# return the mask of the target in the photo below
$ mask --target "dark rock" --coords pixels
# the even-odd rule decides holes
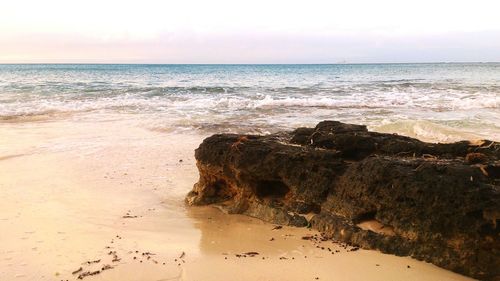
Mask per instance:
[[[229,213],[247,214],[273,223],[297,226],[310,226],[323,232],[325,236],[367,249],[375,249],[400,256],[411,256],[463,274],[484,280],[493,280],[500,275],[500,236],[497,225],[500,214],[500,143],[489,141],[474,143],[466,141],[443,144],[426,143],[409,137],[371,132],[365,126],[339,123],[335,121],[323,121],[314,128],[299,128],[292,132],[265,136],[224,134],[214,135],[204,140],[195,153],[200,178],[185,200],[192,205],[214,204]],[[304,214],[315,214],[307,221]]]
[[[473,152],[466,154],[465,161],[466,163],[471,164],[484,163],[488,161],[488,159],[486,155],[482,153]]]

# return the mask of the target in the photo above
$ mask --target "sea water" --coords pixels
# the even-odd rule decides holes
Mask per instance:
[[[336,120],[366,125],[373,130],[395,133],[441,142],[482,138],[500,140],[500,63],[437,63],[433,64],[359,64],[305,65],[96,65],[49,64],[0,65],[0,125],[30,122],[47,122],[64,119],[79,122],[103,122],[111,119],[140,120],[140,125],[148,129],[181,132],[198,132],[205,134],[220,132],[253,133],[271,133],[303,126],[313,126],[321,120]]]

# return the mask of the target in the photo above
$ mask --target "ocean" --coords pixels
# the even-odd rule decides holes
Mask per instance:
[[[500,140],[500,63],[434,63],[430,64],[341,64],[309,65],[133,65],[47,64],[0,65],[0,125],[65,120],[80,122],[105,122],[109,120],[123,119],[148,129],[169,132],[199,132],[203,134],[226,132],[263,134],[305,126],[313,126],[321,120],[335,120],[367,125],[372,130],[402,134],[426,140],[443,142],[480,138]]]

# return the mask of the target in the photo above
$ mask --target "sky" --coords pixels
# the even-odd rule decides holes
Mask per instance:
[[[0,63],[311,63],[442,62],[500,61],[500,0],[343,0],[310,0],[306,1],[256,0],[249,1],[227,0],[143,0],[139,1],[121,0],[0,0]]]

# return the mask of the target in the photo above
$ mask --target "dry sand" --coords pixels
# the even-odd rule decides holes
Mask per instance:
[[[306,229],[285,227],[273,230],[273,225],[259,220],[237,215],[226,215],[211,207],[186,208],[182,200],[198,177],[193,152],[204,137],[200,135],[167,133],[147,129],[139,122],[109,120],[105,122],[61,121],[50,122],[14,123],[0,123],[0,262],[0,280],[75,280],[81,272],[99,270],[107,264],[113,267],[83,280],[322,280],[471,280],[424,262],[363,250],[348,252],[332,242],[323,242],[319,249],[315,243],[300,237],[317,233]],[[243,252],[259,252],[255,257],[235,257]],[[71,273],[81,267],[82,271],[76,274]],[[91,264],[85,262],[101,260]]]

